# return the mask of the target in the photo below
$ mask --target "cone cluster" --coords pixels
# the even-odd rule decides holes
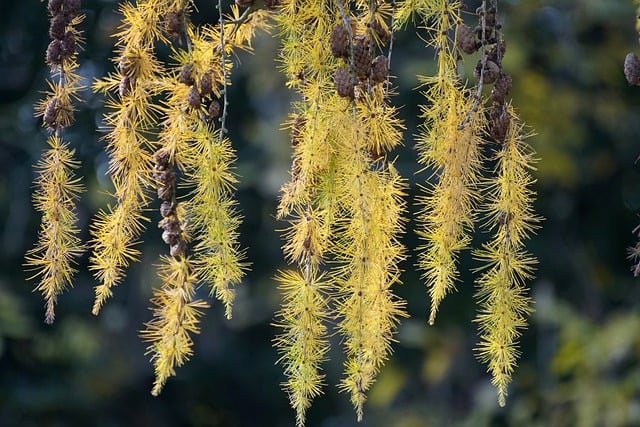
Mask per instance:
[[[367,33],[353,36],[353,47],[350,42],[349,32],[343,24],[338,24],[333,27],[329,39],[331,53],[335,57],[350,62],[349,58],[353,55],[351,63],[352,67],[352,74],[345,65],[337,68],[333,78],[339,96],[352,99],[358,99],[365,93],[370,92],[372,85],[384,82],[388,75],[388,60],[386,56],[380,54],[372,60],[373,39],[380,45],[390,42],[391,34],[382,21],[374,20]]]
[[[61,65],[63,61],[70,58],[74,55],[76,46],[76,34],[70,26],[74,18],[79,17],[81,7],[80,0],[50,0],[48,3],[48,12],[50,16],[50,23],[49,34],[52,40],[48,46],[46,53],[46,62],[50,65]]]
[[[50,0],[47,5],[47,9],[50,19],[49,35],[51,39],[46,51],[46,61],[48,65],[56,69],[60,68],[65,61],[70,61],[75,54],[78,34],[72,26],[78,23],[81,7],[80,0]],[[44,125],[50,130],[68,126],[73,122],[73,110],[69,98],[53,92],[42,104],[40,113],[43,118]]]
[[[162,202],[160,209],[162,219],[158,226],[163,229],[162,238],[164,242],[170,246],[170,255],[174,257],[184,255],[186,248],[186,242],[181,223],[176,212],[177,206],[175,195],[175,174],[170,164],[169,154],[165,151],[159,149],[154,155],[155,162],[153,175],[157,182],[157,193]]]
[[[213,87],[213,78],[211,72],[205,72],[198,80],[194,75],[192,64],[187,64],[182,67],[178,77],[179,82],[188,86],[191,86],[187,96],[187,103],[191,109],[199,109],[208,99],[207,114],[209,119],[219,117],[221,112],[221,107],[218,101],[212,97]]]
[[[500,36],[498,31],[501,27],[496,18],[496,9],[492,7],[486,9],[479,7],[476,11],[480,23],[474,30],[463,24],[459,25],[456,30],[456,47],[461,51],[467,54],[472,54],[482,47],[488,48],[479,59],[474,71],[475,77],[479,80],[480,84],[493,85],[491,93],[491,107],[489,115],[490,135],[496,142],[503,143],[511,121],[511,116],[508,110],[506,100],[511,88],[512,80],[510,76],[503,71],[502,60],[506,52],[506,43]]]

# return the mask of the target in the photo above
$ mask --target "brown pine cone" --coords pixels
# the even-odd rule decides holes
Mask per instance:
[[[155,169],[161,171],[162,171],[166,170],[169,166],[170,157],[169,153],[165,150],[159,149],[154,154]]]
[[[164,186],[168,187],[172,186],[175,180],[175,174],[173,170],[167,169],[168,170],[158,172],[154,172],[153,174],[155,178],[158,182],[159,186]],[[162,199],[165,200],[167,199]]]
[[[507,133],[508,129],[510,125],[511,117],[504,104],[495,107],[491,114],[491,127],[490,132],[495,141],[500,143],[504,143]]]
[[[353,57],[353,63],[355,72],[359,79],[366,79],[370,75],[371,69],[371,60],[369,39],[366,37],[361,35],[354,38]]]
[[[500,67],[494,62],[488,59],[485,64],[484,70],[482,73],[482,80],[483,84],[493,84],[498,78],[500,74]],[[476,78],[479,80],[481,76],[482,62],[478,61],[476,68],[474,73]]]
[[[508,95],[510,91],[512,83],[512,79],[508,73],[501,72],[496,81],[492,90],[492,98],[494,102],[503,103]]]
[[[173,245],[178,242],[180,235],[179,233],[171,231],[165,230],[162,234],[162,239],[165,243],[169,245]]]
[[[372,25],[372,29],[375,34],[380,42],[380,43],[384,45],[390,41],[391,37],[391,33],[384,23],[378,19],[374,19]]]
[[[193,66],[189,64],[185,64],[181,69],[180,73],[178,77],[178,81],[183,84],[188,85],[190,86],[194,84],[194,80],[192,76],[193,68]]]
[[[201,97],[196,86],[192,86],[189,92],[187,99],[188,104],[193,108],[199,108],[201,103]]]
[[[380,55],[373,60],[371,70],[371,81],[378,83],[385,81],[388,73],[388,60],[386,56]]]
[[[64,0],[64,15],[70,19],[72,19],[76,17],[80,14],[81,8],[81,4],[80,0]]]
[[[352,78],[350,74],[346,68],[341,68],[336,69],[334,76],[334,81],[336,88],[337,92],[339,96],[354,99],[354,86]]]
[[[456,46],[466,54],[473,54],[479,48],[479,44],[471,28],[466,25],[462,24],[457,26],[456,30],[455,41]]]
[[[58,98],[51,98],[48,102],[45,109],[43,116],[43,121],[45,125],[52,129],[57,126],[58,118],[59,113],[61,109],[61,104]]]
[[[59,39],[54,39],[49,43],[46,53],[46,62],[50,65],[58,65],[62,63],[62,55],[61,57],[62,49],[62,43]]]
[[[71,31],[66,31],[61,42],[61,57],[64,59],[70,58],[75,52],[75,44],[76,46],[75,34]]]
[[[212,90],[212,78],[211,73],[207,72],[201,77],[200,82],[200,91],[201,97],[204,97],[210,94]]]
[[[53,16],[57,15],[62,8],[63,2],[63,0],[49,0],[48,4],[48,8],[47,8],[50,15]]]
[[[163,200],[170,200],[172,199],[174,194],[172,186],[170,186],[158,185],[157,189],[157,193],[158,197],[159,198]]]
[[[52,18],[50,23],[49,34],[52,39],[57,39],[62,40],[64,37],[66,26],[67,20],[63,14],[58,14]]]
[[[492,60],[498,64],[501,64],[503,58],[506,52],[506,43],[502,38],[494,44],[487,54],[488,59]]]
[[[348,32],[342,23],[334,26],[331,32],[330,37],[330,47],[332,55],[338,58],[349,58],[349,37]]]
[[[121,98],[122,98],[128,95],[131,91],[132,86],[130,77],[126,76],[123,76],[120,82],[119,87],[119,94]]]
[[[177,38],[181,37],[185,32],[184,20],[184,16],[181,12],[177,11],[169,11],[166,15],[164,21],[165,26],[165,30],[170,37]]]
[[[175,211],[174,206],[172,202],[168,200],[164,201],[163,201],[160,207],[160,212],[163,218],[175,214]]]
[[[219,117],[221,112],[221,108],[219,102],[216,100],[212,100],[208,108],[208,114],[210,119]]]
[[[120,59],[118,65],[119,70],[121,75],[133,78],[137,75],[137,70],[135,64],[131,59],[124,55]]]
[[[629,85],[640,85],[640,60],[636,54],[632,53],[628,53],[625,58],[624,65],[624,73]]]
[[[180,239],[175,243],[170,246],[170,255],[174,257],[176,257],[184,254],[186,250],[186,243],[182,240]]]

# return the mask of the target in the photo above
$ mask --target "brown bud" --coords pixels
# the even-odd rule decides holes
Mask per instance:
[[[123,98],[130,94],[132,86],[131,81],[131,79],[127,76],[123,76],[121,80],[120,79],[119,90],[119,94],[121,98]]]
[[[208,72],[201,77],[200,82],[200,93],[201,97],[204,97],[210,94],[212,90],[212,79],[211,74],[212,73]]]
[[[49,0],[47,9],[50,15],[53,16],[57,15],[58,13],[62,8],[63,2],[63,0]]]
[[[503,103],[510,91],[512,83],[512,79],[508,73],[501,72],[493,87],[492,92],[492,97],[494,102]]]
[[[185,64],[181,69],[180,73],[178,77],[178,81],[183,84],[188,85],[190,86],[194,84],[194,80],[192,76],[193,68],[193,66],[189,64]]]
[[[380,55],[373,60],[371,70],[371,80],[377,83],[385,81],[388,73],[388,60],[386,56]]]
[[[68,17],[70,19],[72,19],[76,17],[80,14],[81,8],[81,4],[80,0],[64,0],[64,15]]]
[[[247,7],[253,4],[254,0],[235,0],[235,2],[238,6],[243,7]]]
[[[386,44],[391,38],[391,33],[383,21],[377,20],[379,19],[374,19],[371,27],[377,38],[381,44]]]
[[[192,86],[189,92],[187,99],[188,104],[193,108],[199,108],[201,103],[201,97],[196,87]]]
[[[71,31],[66,31],[61,42],[61,55],[63,59],[67,59],[71,57],[75,52],[75,44],[76,46],[75,34]]]
[[[62,40],[64,36],[67,22],[65,16],[61,14],[59,14],[52,17],[50,24],[49,30],[49,34],[52,39],[57,39]]]
[[[164,217],[168,217],[169,215],[173,215],[175,212],[174,206],[172,202],[167,200],[163,201],[160,207],[160,212],[163,218]]]
[[[221,108],[219,102],[216,100],[212,100],[208,108],[208,114],[210,119],[219,117],[221,112]]]
[[[184,17],[183,13],[176,11],[168,11],[164,18],[165,30],[170,37],[177,38],[181,37],[185,32]]]
[[[330,37],[330,47],[332,55],[338,58],[348,58],[349,54],[349,39],[348,32],[342,23],[334,26],[331,32]]]
[[[58,65],[62,63],[62,59],[61,55],[62,49],[62,44],[60,40],[54,39],[49,43],[46,53],[46,62],[50,65]]]
[[[367,37],[363,36],[358,36],[354,38],[353,57],[353,63],[356,74],[360,79],[366,79],[369,75],[371,71],[370,45]]]
[[[500,67],[494,62],[490,60],[486,60],[485,66],[482,75],[482,82],[485,84],[493,84],[498,78],[500,74]],[[478,61],[477,65],[475,69],[475,78],[480,79],[481,75],[482,65],[482,61]]]
[[[43,120],[44,124],[50,128],[54,128],[57,126],[59,111],[60,113],[61,106],[60,102],[58,98],[51,98],[48,102],[45,109],[43,116]]]
[[[624,73],[629,85],[640,85],[640,60],[636,54],[632,53],[628,53],[625,58],[624,65]]]
[[[456,30],[455,41],[456,47],[462,51],[467,54],[473,54],[479,48],[479,44],[471,28],[466,25],[462,24],[457,26]]]
[[[178,241],[170,246],[170,255],[174,257],[180,256],[185,254],[186,248],[186,243],[182,240],[178,240]]]
[[[341,68],[336,69],[334,76],[334,81],[338,95],[342,97],[345,97],[353,99],[354,97],[354,86],[351,75],[346,68]]]

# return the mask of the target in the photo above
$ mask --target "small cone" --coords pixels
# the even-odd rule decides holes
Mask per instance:
[[[334,77],[334,84],[335,82],[337,92],[339,96],[354,99],[354,86],[351,75],[349,73],[345,68],[337,68]]]
[[[632,85],[639,85],[640,81],[640,60],[636,54],[632,53],[628,53],[625,58],[624,67],[624,73],[629,84]]]
[[[339,24],[333,27],[330,36],[330,48],[333,56],[340,58],[347,58],[349,55],[349,46],[348,33],[344,25]]]

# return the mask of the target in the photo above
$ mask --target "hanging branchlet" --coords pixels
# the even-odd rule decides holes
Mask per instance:
[[[193,355],[193,341],[192,336],[199,333],[199,324],[202,311],[209,306],[205,301],[194,299],[196,278],[193,274],[193,267],[187,257],[181,256],[164,258],[159,272],[163,287],[154,291],[154,296],[151,301],[154,307],[153,312],[154,318],[145,325],[146,329],[142,333],[142,338],[151,343],[148,348],[155,368],[155,380],[152,393],[155,397],[159,394],[168,378],[176,375],[175,368],[183,365]]]
[[[483,48],[482,55],[476,67],[476,76],[480,84],[493,85],[489,100],[491,104],[487,121],[488,133],[497,144],[495,176],[488,179],[484,205],[487,222],[495,233],[493,238],[476,252],[476,257],[485,264],[485,271],[477,281],[478,288],[477,297],[480,307],[476,320],[479,325],[480,344],[476,349],[479,359],[487,365],[498,394],[498,403],[503,407],[506,403],[507,389],[518,359],[517,342],[521,332],[527,325],[526,317],[532,312],[525,282],[533,278],[533,267],[537,261],[525,250],[525,242],[538,227],[539,218],[533,211],[534,192],[531,188],[535,181],[531,175],[535,162],[534,152],[525,140],[524,127],[519,121],[510,104],[508,97],[511,86],[511,77],[503,70],[502,61],[506,51],[506,45],[501,35],[496,1],[489,7],[485,0],[476,12],[481,22],[475,33]]]
[[[151,343],[148,350],[157,373],[152,394],[157,395],[168,377],[175,374],[175,368],[181,365],[192,353],[192,335],[198,333],[199,316],[206,303],[193,300],[195,282],[203,282],[209,286],[211,293],[224,304],[226,317],[230,319],[232,304],[235,296],[234,285],[240,283],[246,268],[244,252],[239,248],[238,233],[240,218],[235,209],[236,202],[232,198],[236,178],[231,169],[235,156],[228,139],[220,137],[224,122],[217,131],[214,126],[222,113],[218,101],[225,92],[232,64],[226,60],[227,55],[238,50],[250,50],[252,37],[258,28],[267,28],[265,13],[254,12],[250,15],[241,15],[237,7],[232,6],[231,15],[222,17],[219,26],[203,26],[196,29],[189,21],[189,2],[185,1],[175,5],[165,20],[171,24],[171,31],[187,48],[175,50],[176,69],[161,80],[159,84],[167,98],[160,110],[164,119],[159,138],[161,147],[154,155],[154,173],[160,205],[162,238],[170,247],[170,257],[162,257],[161,274],[177,280],[165,282],[154,298],[154,318],[141,335]],[[179,168],[185,187],[190,188],[187,201],[178,202],[175,167]],[[195,235],[195,243],[187,256],[187,246],[191,234]],[[184,315],[179,319],[167,314],[181,311],[184,306]],[[181,19],[181,23],[174,22],[175,15]]]
[[[458,49],[473,51],[480,45],[473,40],[472,29],[463,26],[459,13],[460,3],[456,1],[438,0],[414,6],[414,11],[408,11],[406,2],[400,6],[398,26],[403,26],[414,13],[419,16],[424,26],[430,29],[429,45],[436,49],[437,73],[432,77],[419,77],[425,88],[423,92],[428,104],[422,108],[423,125],[417,138],[418,162],[435,171],[436,182],[425,187],[425,194],[417,200],[422,209],[418,215],[419,228],[418,233],[424,242],[419,255],[418,266],[423,272],[431,299],[429,323],[433,324],[440,304],[446,295],[454,290],[458,276],[458,253],[469,245],[475,220],[474,212],[479,196],[478,182],[482,160],[480,150],[483,122],[481,109],[474,102],[469,91],[462,84],[457,71]],[[449,39],[455,33],[455,40]]]
[[[47,140],[49,146],[36,166],[37,174],[35,181],[37,189],[32,196],[35,209],[42,215],[37,244],[25,255],[26,267],[34,271],[32,279],[39,278],[35,289],[43,294],[46,306],[45,322],[49,324],[55,320],[55,305],[60,294],[67,288],[71,286],[75,260],[84,250],[76,224],[78,220],[75,205],[76,200],[83,189],[79,179],[75,178],[73,171],[80,166],[74,158],[74,153],[63,140],[62,131],[74,122],[74,108],[73,103],[82,87],[77,72],[77,51],[81,41],[81,32],[76,27],[85,19],[81,13],[80,0],[49,0],[47,7],[50,22],[49,33],[51,40],[46,52],[46,62],[50,67],[52,79],[48,82],[49,88],[44,99],[36,105],[36,116],[42,117],[44,127],[52,134]]]
[[[152,100],[153,96],[159,92],[157,85],[162,68],[154,54],[154,44],[157,40],[166,41],[161,23],[164,16],[171,10],[172,2],[168,0],[142,0],[135,5],[125,4],[120,8],[123,18],[122,30],[118,34],[116,57],[117,72],[94,84],[94,90],[111,94],[115,97],[106,104],[111,111],[104,117],[108,132],[105,137],[106,149],[110,156],[109,173],[114,186],[115,205],[99,213],[93,222],[91,268],[100,283],[95,289],[96,296],[92,312],[97,315],[106,299],[112,295],[112,288],[120,283],[130,262],[137,258],[138,250],[133,248],[146,220],[142,210],[148,203],[147,189],[152,183],[153,162],[151,153],[155,151],[152,143],[148,138],[148,133],[156,122],[157,109]]]
[[[360,421],[367,392],[388,354],[398,318],[403,315],[402,303],[389,289],[398,279],[397,263],[402,257],[402,247],[397,240],[402,224],[402,181],[386,159],[386,153],[402,141],[402,129],[396,110],[384,101],[388,92],[382,83],[388,82],[388,56],[376,55],[392,37],[388,24],[392,6],[387,2],[326,3],[318,0],[301,4],[295,1],[283,1],[279,22],[283,37],[282,62],[289,86],[298,90],[304,101],[294,104],[295,111],[290,122],[293,158],[290,182],[284,186],[278,216],[289,219],[291,225],[285,232],[284,254],[299,270],[281,274],[278,279],[284,292],[284,302],[277,325],[284,331],[274,342],[281,353],[287,381],[284,386],[296,411],[297,424],[302,425],[312,398],[321,392],[320,362],[326,350],[325,328],[321,322],[328,314],[325,307],[335,305],[338,328],[345,340],[345,377],[340,387],[349,394]],[[318,290],[313,299],[300,299],[297,295],[307,295],[312,284],[329,283],[325,292]],[[334,259],[336,267],[327,270],[321,264],[324,259]]]
[[[511,107],[507,105],[507,111],[511,119],[503,142],[496,154],[496,176],[489,181],[485,215],[494,233],[494,237],[475,254],[485,265],[486,270],[477,281],[478,287],[477,298],[481,307],[476,320],[479,325],[480,342],[476,350],[481,361],[486,364],[498,393],[498,401],[501,407],[506,403],[507,389],[518,359],[517,341],[521,332],[527,325],[526,317],[532,312],[531,301],[527,294],[526,281],[531,280],[536,259],[525,251],[525,242],[536,229],[540,220],[533,211],[535,193],[531,188],[535,181],[531,174],[535,160],[533,150],[526,144],[523,129]]]
[[[332,25],[330,7],[327,2],[316,0],[303,3],[295,0],[284,0],[281,5],[277,20],[282,37],[281,63],[288,80],[287,85],[300,93],[302,101],[293,105],[295,111],[289,124],[293,157],[290,180],[283,188],[277,217],[289,220],[290,225],[284,234],[284,253],[294,269],[279,274],[276,278],[283,296],[283,303],[276,316],[275,325],[281,330],[273,343],[281,355],[279,362],[283,367],[286,378],[283,387],[296,414],[296,426],[304,426],[307,411],[313,399],[322,393],[323,377],[321,365],[328,350],[327,328],[323,322],[330,316],[329,302],[331,283],[319,270],[328,250],[328,241],[336,209],[334,190],[332,139],[332,118],[326,107],[334,96],[332,78],[336,66],[325,48]]]

